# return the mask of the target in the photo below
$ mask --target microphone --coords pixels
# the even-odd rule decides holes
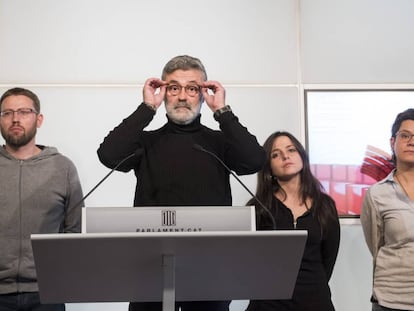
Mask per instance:
[[[264,210],[269,216],[272,222],[272,226],[273,230],[276,230],[276,222],[274,217],[270,211],[257,197],[257,196],[252,193],[248,188],[239,178],[216,154],[212,152],[207,150],[198,144],[193,144],[193,148],[197,150],[208,154],[215,158],[231,175],[235,178],[254,199]]]
[[[144,149],[140,148],[136,150],[131,154],[121,160],[114,168],[110,170],[110,172],[105,175],[86,195],[74,206],[77,207],[104,182],[111,174],[125,162],[129,159],[135,156],[139,157],[140,156],[142,155]]]

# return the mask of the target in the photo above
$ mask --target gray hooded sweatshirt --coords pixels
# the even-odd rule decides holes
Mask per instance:
[[[23,292],[34,292],[38,290],[35,268],[30,238],[30,234],[47,233],[81,232],[81,208],[82,204],[78,204],[83,195],[77,171],[71,160],[61,154],[53,147],[37,146],[43,150],[38,154],[26,160],[19,160],[10,155],[4,148],[0,146],[0,294]]]

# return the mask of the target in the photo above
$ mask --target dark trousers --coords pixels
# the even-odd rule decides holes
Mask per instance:
[[[65,304],[41,304],[39,294],[38,292],[25,292],[23,293],[0,294],[0,311],[65,311]]]
[[[229,306],[231,301],[199,301],[195,302],[191,301],[192,302],[177,302],[175,306],[175,310],[178,311],[180,307],[180,311],[229,311]],[[162,302],[133,302],[129,304],[129,311],[162,311]]]
[[[372,311],[405,311],[407,310],[393,309],[381,306],[378,303],[374,302],[372,304]]]

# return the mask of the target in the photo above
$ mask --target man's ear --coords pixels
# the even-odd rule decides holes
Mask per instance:
[[[43,114],[39,113],[37,116],[37,122],[36,120],[37,126],[37,128],[40,128],[43,122]]]

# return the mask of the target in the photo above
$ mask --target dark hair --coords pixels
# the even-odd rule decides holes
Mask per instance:
[[[40,101],[37,95],[28,89],[16,87],[8,90],[1,96],[0,101],[0,109],[1,107],[3,102],[7,97],[12,96],[22,95],[27,97],[31,99],[33,101],[33,105],[36,112],[40,113]]]
[[[311,198],[313,202],[313,215],[316,216],[322,228],[325,228],[328,222],[329,218],[337,219],[338,215],[336,209],[335,204],[332,198],[326,194],[320,182],[312,174],[308,155],[302,144],[289,132],[281,131],[277,131],[269,136],[263,145],[266,155],[266,161],[261,171],[258,172],[256,196],[268,207],[273,208],[274,195],[277,191],[281,191],[286,197],[286,194],[277,181],[273,176],[271,166],[271,156],[273,144],[278,137],[285,136],[289,138],[297,150],[303,162],[303,168],[300,173],[301,182],[300,187],[301,200],[304,204],[307,198]],[[266,217],[266,213],[259,207],[258,217]],[[256,200],[252,199],[248,202],[248,205],[254,205],[255,201]]]
[[[398,114],[392,126],[391,133],[391,137],[395,137],[401,126],[401,123],[406,120],[414,120],[414,109],[412,108],[410,108]]]
[[[391,137],[395,138],[400,128],[403,121],[410,120],[414,120],[414,110],[413,108],[409,108],[404,111],[399,113],[396,117],[391,129]],[[396,159],[395,154],[393,149],[392,152],[392,160],[394,164],[396,163]]]
[[[171,73],[177,70],[188,70],[193,69],[198,70],[202,72],[204,81],[208,80],[207,79],[207,74],[203,64],[202,63],[198,58],[193,57],[186,55],[181,55],[173,58],[164,66],[162,73],[162,79],[165,80],[166,75]]]

